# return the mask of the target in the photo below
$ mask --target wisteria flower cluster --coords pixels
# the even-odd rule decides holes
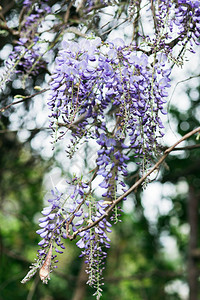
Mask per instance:
[[[24,10],[24,18],[21,20],[19,34],[19,38],[12,52],[8,58],[5,65],[5,71],[2,78],[0,86],[1,88],[5,82],[11,79],[12,74],[16,73],[22,75],[22,76],[37,75],[40,70],[46,68],[46,63],[43,58],[42,59],[43,54],[41,50],[41,43],[38,31],[38,29],[41,25],[46,15],[51,14],[51,9],[48,5],[45,0],[41,1],[34,1],[26,0],[23,2]]]
[[[160,119],[159,113],[165,113],[163,107],[167,94],[166,90],[169,86],[169,80],[170,71],[167,67],[167,58],[165,54],[157,53],[155,64],[150,64],[148,56],[143,53],[138,54],[132,45],[126,45],[120,38],[103,44],[100,38],[92,39],[84,39],[80,43],[72,42],[63,42],[63,47],[56,60],[56,67],[50,83],[51,89],[49,100],[49,105],[52,111],[51,118],[51,128],[57,131],[58,126],[65,126],[72,131],[73,140],[95,138],[99,148],[97,154],[95,176],[102,178],[98,186],[105,191],[102,193],[103,200],[97,201],[93,196],[91,190],[87,192],[83,190],[89,186],[74,180],[76,188],[69,196],[68,200],[64,206],[55,207],[55,204],[43,212],[46,216],[40,220],[42,228],[36,232],[44,239],[39,244],[43,249],[39,251],[39,255],[43,257],[41,271],[45,268],[48,254],[44,248],[51,252],[53,248],[57,252],[61,252],[57,247],[64,247],[60,239],[63,235],[63,227],[66,232],[66,237],[72,238],[78,235],[82,238],[77,242],[77,246],[82,249],[82,255],[86,257],[87,271],[89,276],[88,283],[97,289],[98,298],[101,294],[101,282],[103,266],[106,255],[105,249],[109,247],[109,239],[106,233],[111,231],[111,224],[106,220],[107,210],[114,203],[121,185],[121,191],[125,192],[126,188],[123,179],[127,174],[127,166],[126,162],[129,158],[124,152],[132,148],[136,157],[149,158],[156,148],[158,135],[163,136],[161,130],[163,126]],[[114,107],[114,121],[112,131],[109,130],[109,117],[106,113],[110,112],[111,107]],[[117,220],[119,213],[115,210],[112,220]],[[69,199],[74,201],[72,207],[68,210]],[[51,244],[54,239],[57,246]],[[45,270],[44,274],[49,273],[49,269]],[[55,216],[55,208],[59,212]],[[60,137],[64,136],[62,131]],[[71,225],[72,235],[70,232]]]
[[[39,225],[42,229],[37,230],[37,234],[43,239],[37,244],[43,248],[38,251],[38,258],[36,262],[31,266],[31,269],[24,279],[23,278],[22,283],[26,282],[36,273],[37,269],[41,269],[40,277],[43,282],[47,283],[53,264],[57,262],[55,259],[57,255],[52,256],[52,249],[53,247],[57,253],[64,253],[59,249],[65,249],[62,240],[61,242],[61,237],[66,239],[66,233],[63,232],[63,226],[66,221],[66,215],[64,218],[63,212],[64,208],[63,207],[64,203],[62,198],[62,194],[56,189],[55,191],[52,190],[52,198],[47,201],[51,204],[44,208],[42,212],[43,217],[39,219]]]
[[[103,132],[97,141],[98,144],[101,145],[101,149],[97,151],[98,158],[96,162],[98,167],[97,175],[103,176],[103,181],[100,182],[99,186],[107,191],[102,194],[102,197],[105,197],[105,201],[112,202],[116,197],[117,188],[119,188],[118,183],[122,186],[122,189],[125,193],[125,186],[124,182],[119,180],[121,174],[122,177],[127,175],[127,169],[126,171],[127,164],[124,162],[130,159],[122,152],[123,148],[126,148],[124,144],[116,142],[116,140],[112,138],[107,138]],[[117,149],[117,143],[119,147],[117,151]]]
[[[166,0],[162,0],[155,3],[151,2],[150,8],[149,9],[153,10],[154,27],[156,35],[152,40],[148,35],[143,37],[151,48],[151,51],[155,51],[155,47],[157,50],[162,49],[168,55],[172,55],[174,45],[181,45],[185,47],[189,44],[188,50],[193,52],[193,44],[199,44],[198,40],[200,35],[200,2],[197,0],[180,0],[176,1]],[[179,55],[177,63],[183,58],[185,51],[182,51],[182,55]],[[134,6],[129,13],[134,12]]]
[[[180,39],[193,40],[194,42],[198,44],[198,40],[200,36],[200,5],[199,1],[195,0],[178,0],[178,3],[176,3],[175,15],[174,19],[174,23],[178,26],[178,30],[177,34],[179,35]]]
[[[39,243],[38,259],[22,282],[26,283],[40,268],[40,278],[46,283],[57,259],[55,252],[62,254],[65,247],[63,239],[79,239],[76,244],[81,250],[87,264],[88,284],[96,288],[97,300],[101,296],[102,288],[102,272],[110,242],[109,234],[111,231],[112,221],[117,222],[120,208],[116,200],[118,196],[126,192],[126,186],[123,179],[127,176],[127,161],[131,152],[142,169],[143,174],[159,151],[159,142],[164,134],[161,116],[166,114],[165,105],[168,94],[167,90],[170,86],[170,79],[171,69],[168,62],[172,56],[172,47],[179,43],[185,46],[189,40],[197,42],[200,32],[199,19],[200,14],[199,1],[185,0],[172,1],[162,0],[158,2],[151,0],[151,9],[157,3],[156,10],[152,9],[156,34],[153,39],[147,36],[142,36],[142,42],[147,42],[144,50],[143,45],[134,45],[134,43],[125,43],[123,39],[118,38],[113,40],[104,41],[100,38],[80,38],[78,42],[64,40],[55,62],[55,67],[49,83],[50,89],[48,103],[50,110],[50,127],[56,142],[70,136],[67,151],[68,158],[72,157],[81,142],[87,142],[94,138],[96,142],[97,150],[95,158],[96,167],[93,171],[91,179],[84,180],[75,176],[68,184],[67,192],[52,191],[52,197],[49,201],[49,206],[42,210],[43,217],[38,220],[40,228],[37,232],[42,239]],[[35,25],[40,18],[38,14],[43,17],[44,13],[35,2],[35,9],[36,15],[26,19],[26,23],[32,33],[36,36]],[[99,178],[98,187],[101,191],[100,200],[95,194],[92,184],[95,178]],[[139,1],[130,1],[129,16],[133,17],[134,4],[139,6]],[[26,73],[34,62],[26,59]],[[26,34],[20,41],[22,47],[28,42]],[[86,1],[86,7],[96,5],[96,1]],[[26,0],[27,9],[32,9],[32,2]],[[39,61],[32,53],[29,58]],[[30,51],[35,50],[32,46]]]
[[[51,89],[49,105],[52,109],[51,120],[52,118],[51,127],[54,129],[64,122],[65,126],[73,127],[74,131],[73,135],[76,139],[84,137],[95,136],[96,139],[100,138],[102,131],[107,137],[111,137],[118,142],[123,141],[128,135],[127,144],[134,149],[138,156],[152,153],[152,144],[156,148],[157,137],[164,135],[161,131],[162,125],[158,112],[164,113],[163,105],[167,95],[166,88],[170,87],[169,82],[170,70],[165,67],[166,57],[163,53],[158,54],[157,61],[152,68],[147,55],[143,53],[138,55],[131,45],[125,45],[123,40],[119,39],[103,44],[99,38],[92,40],[83,40],[79,43],[73,42],[63,42],[63,49],[56,60],[56,68],[50,83]],[[106,112],[112,105],[115,109],[116,113],[116,125],[112,132],[108,133],[107,125]]]
[[[79,235],[81,238],[76,244],[79,248],[83,249],[81,256],[85,256],[85,262],[87,265],[87,269],[86,271],[88,275],[88,284],[96,289],[96,293],[93,295],[101,296],[102,288],[101,289],[102,281],[102,273],[104,269],[105,259],[107,255],[106,248],[110,248],[110,240],[106,232],[110,233],[112,230],[110,229],[111,225],[104,217],[102,221],[98,222],[97,226],[91,228],[81,232]],[[88,219],[88,224],[97,221],[101,217],[106,215],[106,209],[107,205],[103,201],[99,201],[95,203],[92,198],[88,203],[89,208]]]
[[[20,38],[18,44],[14,49],[14,55],[18,56],[22,53],[25,55],[20,59],[18,64],[20,69],[17,71],[26,74],[30,72],[35,75],[38,73],[38,69],[45,67],[45,62],[42,60],[41,55],[39,43],[39,38],[38,29],[41,25],[42,21],[44,20],[45,16],[51,13],[51,9],[45,1],[29,1],[25,0],[23,4],[27,12],[24,18],[21,23]],[[15,60],[16,62],[16,57]]]
[[[74,233],[78,235],[82,238],[77,242],[77,246],[83,250],[81,256],[85,256],[85,262],[87,265],[87,272],[89,276],[88,283],[97,289],[97,294],[101,295],[101,283],[104,260],[108,254],[104,250],[110,247],[110,240],[108,237],[106,232],[111,233],[111,224],[107,221],[105,217],[99,222],[97,226],[87,229],[83,231],[84,227],[87,228],[88,224],[97,221],[99,217],[105,216],[108,204],[102,200],[95,202],[95,201],[88,192],[88,184],[82,182],[79,178],[75,177],[72,181],[67,183],[67,189],[70,196],[66,199],[64,194],[59,192],[58,189],[52,190],[52,197],[48,200],[49,206],[45,207],[42,212],[43,217],[39,219],[39,225],[41,229],[37,230],[37,234],[39,234],[42,239],[38,244],[41,248],[38,252],[38,259],[31,267],[31,269],[22,282],[23,283],[27,282],[35,273],[40,268],[40,277],[43,282],[46,283],[50,277],[50,273],[58,261],[55,252],[62,254],[65,248],[63,240],[67,238],[72,238]]]

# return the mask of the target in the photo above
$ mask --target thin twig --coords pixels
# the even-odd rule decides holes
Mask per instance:
[[[13,133],[17,133],[21,131],[25,131],[25,130],[29,132],[39,132],[45,130],[51,130],[51,128],[49,127],[41,127],[39,128],[28,129],[26,128],[20,128],[15,130],[5,129],[0,130],[0,134]]]
[[[0,22],[0,28],[7,31],[14,36],[20,37],[19,36],[19,32],[7,26],[7,24]]]
[[[66,24],[68,22],[70,14],[70,10],[72,6],[74,1],[71,1],[68,6],[67,10],[64,17],[64,23]]]
[[[11,0],[13,1],[9,1],[5,2],[7,4],[3,7],[2,8],[0,12],[0,15],[3,16],[15,6],[15,1]]]
[[[12,106],[23,102],[26,101],[26,100],[36,96],[37,95],[38,95],[49,90],[49,88],[45,89],[44,89],[32,95],[24,96],[22,96],[22,99],[9,104],[8,106],[7,104],[7,106],[0,109],[0,112],[3,112]]]
[[[174,94],[174,93],[176,89],[179,84],[183,83],[195,78],[200,77],[200,74],[196,74],[198,75],[194,75],[180,81],[175,84],[177,85],[175,85],[170,98],[169,102],[170,103]],[[169,105],[168,103],[168,108],[169,106]]]
[[[39,282],[39,276],[37,276],[33,282],[29,290],[29,292],[27,296],[27,299],[25,300],[32,300],[34,295],[36,291],[37,286]]]
[[[179,41],[179,37],[176,38],[170,42],[165,44],[167,45],[165,46],[168,46],[168,48],[172,48],[171,49],[177,45],[180,40]],[[139,48],[138,47],[138,51],[142,51],[144,53],[148,56],[152,55],[153,54],[155,49],[153,48],[149,49],[151,50],[146,50]],[[164,48],[164,46],[161,46],[160,50]]]
[[[154,5],[152,0],[151,1],[151,8],[152,14],[154,25],[155,33],[157,34],[158,33],[157,24],[156,16],[155,9]]]
[[[173,97],[176,89],[179,84],[183,83],[195,78],[200,77],[200,74],[196,74],[198,75],[194,75],[189,77],[177,82],[175,86],[174,87],[168,102],[167,107],[167,111],[171,110],[170,109],[171,104],[172,100]],[[175,137],[176,135],[172,128],[170,124],[169,114],[168,113],[167,119],[167,123],[168,123],[170,128],[174,135]]]
[[[182,147],[178,147],[172,150],[173,151],[178,151],[187,150],[191,150],[195,149],[200,148],[200,144],[193,144],[195,145],[190,145]],[[161,149],[165,150],[168,148],[164,147]]]
[[[107,34],[113,30],[117,28],[123,24],[128,21],[128,18],[124,18],[126,19],[124,20],[120,23],[116,25],[104,32],[101,34],[103,35]]]

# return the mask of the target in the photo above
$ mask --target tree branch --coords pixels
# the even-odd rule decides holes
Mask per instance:
[[[0,22],[0,28],[9,32],[11,35],[16,36],[19,38],[19,32],[18,31],[11,28],[7,26],[7,24]]]
[[[3,6],[0,12],[0,15],[4,16],[3,15],[5,14],[15,6],[15,1],[11,0],[12,1],[8,1],[6,6],[4,8]]]
[[[36,96],[37,95],[41,94],[42,93],[47,91],[48,90],[50,89],[48,88],[46,89],[44,89],[32,95],[25,96],[21,96],[22,99],[19,100],[12,103],[11,103],[5,107],[1,108],[0,111],[1,112],[3,112],[12,106],[16,104],[22,103],[22,102],[26,101],[26,100]]]
[[[200,144],[193,144],[195,145],[190,145],[182,147],[177,147],[172,150],[173,151],[189,150],[191,150],[195,149],[200,148]],[[168,147],[163,147],[162,150],[166,150],[167,148]]]
[[[200,132],[200,127],[197,128],[191,131],[185,135],[173,145],[167,149],[165,150],[164,154],[154,166],[142,177],[133,185],[122,195],[115,200],[108,208],[104,214],[98,219],[94,222],[85,227],[80,228],[76,231],[73,234],[70,238],[72,240],[76,238],[77,234],[78,234],[93,227],[106,217],[107,217],[114,207],[132,192],[140,185],[144,182],[149,175],[155,171],[159,167],[169,154],[170,152],[174,150],[175,147],[183,141],[187,139],[198,132]]]

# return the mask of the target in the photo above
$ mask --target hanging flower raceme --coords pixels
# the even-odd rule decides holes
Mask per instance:
[[[171,55],[173,51],[173,47],[176,45],[182,45],[185,47],[189,44],[188,50],[193,52],[194,44],[199,44],[200,28],[200,2],[197,0],[180,0],[176,1],[166,0],[161,0],[159,1],[153,1],[156,3],[151,3],[148,9],[154,11],[152,15],[156,36],[152,38],[144,36],[144,40],[150,48],[152,52],[158,52],[161,48],[167,55]],[[177,56],[177,63],[180,63],[185,51],[182,51],[182,55]],[[130,5],[130,10],[134,12],[134,9]],[[174,56],[172,55],[172,56],[174,60]]]
[[[192,40],[197,44],[198,44],[198,40],[200,36],[200,2],[196,0],[178,0],[176,5],[175,12],[174,22],[178,28],[178,34],[181,41],[184,37],[186,40]]]
[[[107,138],[103,132],[97,140],[97,144],[101,145],[101,149],[97,151],[98,157],[96,161],[98,168],[97,175],[101,176],[103,179],[99,185],[102,188],[107,190],[102,195],[108,202],[112,203],[116,196],[117,191],[121,184],[123,192],[125,192],[125,186],[124,182],[119,180],[122,176],[122,178],[127,175],[126,165],[125,161],[130,159],[123,153],[124,148],[126,148],[122,141],[117,141],[112,138]]]
[[[38,252],[38,258],[36,262],[31,266],[31,269],[24,279],[23,278],[22,283],[26,282],[36,273],[39,268],[40,270],[40,277],[43,282],[46,283],[50,277],[50,273],[53,267],[53,263],[58,261],[54,259],[58,256],[51,253],[53,249],[58,253],[64,253],[59,249],[66,249],[60,238],[66,238],[66,235],[64,231],[64,225],[66,221],[67,217],[67,213],[65,212],[64,207],[65,201],[61,198],[62,194],[56,189],[54,192],[52,189],[52,194],[53,198],[52,198],[47,201],[51,204],[44,208],[42,212],[43,217],[39,219],[39,225],[41,228],[35,233],[39,234],[42,239],[38,244],[41,248]]]
[[[46,63],[42,57],[44,52],[41,46],[40,34],[38,33],[38,29],[42,24],[46,16],[51,13],[51,9],[45,0],[41,1],[30,1],[26,0],[23,2],[24,8],[24,16],[20,23],[19,38],[12,52],[9,56],[5,64],[5,69],[1,81],[0,88],[2,88],[5,82],[11,79],[11,76],[15,73],[19,74],[23,76],[36,75],[40,72],[38,71],[46,67]]]
[[[88,275],[88,280],[87,284],[88,284],[96,289],[95,295],[97,296],[97,300],[101,295],[102,290],[101,286],[103,285],[102,280],[102,273],[104,269],[105,259],[107,255],[106,249],[110,247],[110,240],[107,235],[107,231],[109,233],[113,231],[109,228],[112,226],[104,217],[96,226],[89,229],[78,234],[82,238],[75,244],[82,249],[82,253],[80,256],[84,256],[87,267],[86,271]],[[88,218],[89,216],[88,223],[90,224],[98,220],[101,216],[106,214],[106,208],[109,206],[102,201],[98,201],[96,204],[91,197],[88,205]]]
[[[60,52],[56,60],[56,67],[50,83],[51,87],[51,91],[49,99],[49,105],[52,111],[51,118],[51,127],[55,130],[60,126],[65,126],[72,130],[72,134],[76,139],[81,138],[98,137],[103,133],[109,138],[113,138],[118,141],[122,141],[126,140],[126,145],[134,149],[138,156],[153,150],[152,144],[156,149],[157,137],[163,135],[160,129],[163,127],[161,123],[159,113],[164,113],[163,106],[167,94],[166,90],[169,86],[169,79],[170,71],[165,67],[166,59],[164,53],[162,56],[162,67],[155,64],[151,66],[148,56],[143,53],[139,54],[134,50],[132,45],[125,45],[123,41],[119,39],[103,44],[100,38],[88,40],[83,39],[80,43],[72,42],[63,42],[63,48]],[[116,119],[116,125],[113,132],[110,134],[107,128],[108,117],[108,111],[113,106]],[[60,136],[64,136],[63,131]]]
[[[104,260],[107,254],[105,250],[110,247],[110,240],[106,234],[111,232],[111,225],[104,216],[97,226],[87,229],[87,226],[98,220],[101,217],[106,215],[106,209],[109,205],[102,200],[97,202],[88,192],[88,184],[82,182],[79,178],[75,177],[71,182],[67,184],[67,190],[68,194],[60,193],[58,189],[52,190],[52,197],[48,201],[50,205],[44,208],[42,212],[43,217],[39,219],[39,225],[41,229],[37,230],[37,234],[39,234],[42,239],[38,244],[41,248],[38,252],[38,259],[31,267],[31,269],[22,282],[23,283],[27,282],[36,272],[39,268],[39,274],[41,279],[45,284],[50,278],[50,274],[58,261],[56,253],[62,254],[65,248],[64,241],[66,238],[73,239],[73,234],[77,234],[82,238],[77,242],[77,246],[83,250],[81,256],[85,256],[85,262],[87,265],[87,272],[89,275],[88,284],[96,288],[98,296],[101,292],[101,288],[102,272],[104,268]]]
[[[30,74],[36,75],[41,68],[45,68],[46,64],[42,59],[42,55],[39,36],[38,30],[41,26],[46,16],[51,13],[51,7],[47,4],[45,0],[41,1],[29,1],[25,0],[24,3],[25,11],[25,15],[21,23],[20,38],[18,43],[13,52],[14,54],[22,57],[21,59],[19,59],[17,72],[23,74],[27,74],[32,73]],[[23,57],[22,54],[22,53],[24,53]]]

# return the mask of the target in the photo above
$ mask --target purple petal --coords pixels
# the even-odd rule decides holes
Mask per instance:
[[[42,233],[40,235],[43,239],[48,233],[48,231],[46,231]]]
[[[38,244],[40,246],[44,245],[46,242],[46,240],[45,239],[41,240]]]
[[[79,226],[83,224],[84,220],[82,220],[84,219],[80,220],[73,225],[78,226]]]
[[[46,216],[49,215],[52,210],[52,206],[48,206],[50,207],[45,207],[41,213]]]
[[[39,226],[43,228],[47,226],[49,222],[50,221],[45,221],[47,222],[40,223]]]
[[[55,216],[55,213],[50,214],[48,215],[48,219],[53,220]]]
[[[38,234],[40,234],[46,231],[46,228],[43,228],[38,230],[35,232]]]
[[[44,222],[48,220],[48,217],[43,217],[38,220],[40,223]]]
[[[83,239],[81,239],[75,244],[80,248],[85,248],[85,245]]]
[[[62,251],[58,250],[55,246],[55,251],[58,253],[62,254],[64,252]]]
[[[83,213],[82,210],[77,211],[79,212],[74,213],[75,216],[80,217],[82,214]]]

